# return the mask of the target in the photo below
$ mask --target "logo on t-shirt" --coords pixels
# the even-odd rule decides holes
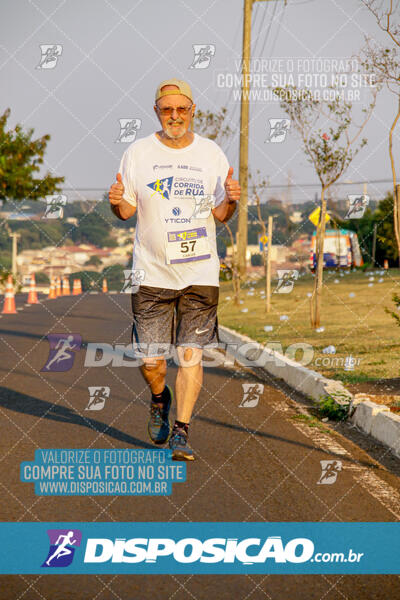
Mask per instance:
[[[172,186],[173,176],[161,179],[157,179],[157,180],[146,185],[151,188],[155,192],[151,196],[152,198],[155,194],[159,193],[163,198],[169,200]]]

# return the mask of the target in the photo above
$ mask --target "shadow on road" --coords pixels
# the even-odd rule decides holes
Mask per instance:
[[[47,419],[88,428],[102,434],[106,435],[122,442],[143,448],[150,448],[154,450],[155,446],[125,433],[100,421],[80,415],[70,408],[60,405],[50,403],[39,398],[33,397],[4,387],[0,387],[0,406],[6,409],[40,418]]]
[[[365,466],[372,467],[371,463],[367,461],[357,460],[342,454],[335,453],[334,451],[327,451],[314,445],[309,444],[286,438],[257,430],[234,424],[225,422],[207,417],[201,416],[196,416],[196,420],[199,420],[214,425],[245,433],[259,437],[265,438],[278,441],[289,444],[295,445],[306,449],[319,451],[330,456],[334,456],[344,462],[348,462],[356,464],[360,464]]]

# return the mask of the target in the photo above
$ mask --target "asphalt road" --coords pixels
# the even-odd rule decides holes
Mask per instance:
[[[84,367],[85,345],[90,342],[129,344],[131,321],[129,294],[100,294],[60,298],[33,306],[24,306],[25,296],[17,298],[17,306],[23,308],[17,315],[3,315],[0,320],[0,408],[2,421],[0,456],[1,521],[377,521],[397,521],[400,513],[399,478],[370,458],[368,454],[331,429],[326,432],[310,427],[298,417],[300,408],[279,382],[264,380],[264,392],[255,408],[240,408],[243,397],[242,383],[260,382],[256,375],[243,368],[218,367],[205,369],[204,382],[191,426],[191,442],[198,460],[187,465],[188,474],[186,483],[175,483],[171,497],[35,497],[33,484],[19,481],[19,463],[33,459],[35,448],[150,448],[146,431],[149,393],[138,369],[130,367]],[[207,599],[264,600],[384,600],[400,598],[400,579],[396,576],[282,576],[180,576],[61,576],[0,576],[0,600],[30,599],[65,600]],[[49,347],[46,334],[67,332],[81,334],[83,343],[69,372],[41,372],[48,356]],[[333,485],[317,485],[321,472],[320,460],[341,459],[343,468]],[[88,386],[110,386],[110,397],[101,411],[85,411],[89,399]],[[167,382],[173,385],[177,367],[172,363],[168,368]]]

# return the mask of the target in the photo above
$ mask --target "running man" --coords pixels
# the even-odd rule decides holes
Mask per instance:
[[[194,454],[188,443],[189,422],[203,382],[202,348],[218,342],[217,310],[219,290],[219,260],[217,252],[215,218],[224,223],[232,216],[240,196],[240,184],[232,178],[233,172],[224,153],[215,142],[192,132],[190,126],[195,110],[190,86],[185,81],[170,79],[160,83],[156,91],[154,110],[161,124],[160,130],[131,144],[123,154],[116,182],[110,187],[109,198],[113,213],[123,221],[138,213],[133,253],[133,270],[144,270],[144,277],[137,292],[131,295],[133,316],[132,338],[136,355],[144,360],[140,370],[152,393],[148,433],[154,444],[163,444],[168,441],[175,460],[194,460]],[[169,412],[173,398],[172,389],[164,383],[167,367],[165,355],[171,344],[176,345],[179,366],[175,384],[177,418],[171,431]],[[201,196],[213,198],[214,207],[206,217],[194,216],[196,204]]]
[[[71,353],[67,351],[70,351],[77,347],[75,344],[71,344],[74,338],[73,335],[69,335],[67,338],[63,338],[59,339],[55,347],[58,351],[48,363],[46,366],[46,368],[48,371],[53,363],[59,364],[58,363],[64,360],[71,359]]]
[[[73,545],[77,540],[70,539],[74,536],[73,531],[69,531],[68,534],[59,536],[56,542],[57,548],[53,554],[46,562],[47,565],[50,566],[50,562],[55,558],[60,558],[66,555],[71,554],[71,549],[67,548],[68,545]]]

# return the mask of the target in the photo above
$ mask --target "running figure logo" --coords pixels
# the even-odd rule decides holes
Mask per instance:
[[[115,141],[115,143],[129,143],[133,142],[136,138],[137,131],[141,128],[141,119],[135,118],[137,119],[129,119],[125,118],[123,119],[119,119],[120,128],[120,132],[119,136]]]
[[[264,385],[259,383],[254,384],[252,383],[242,383],[243,393],[243,397],[239,407],[244,407],[249,408],[256,407],[258,404],[260,395],[262,395],[264,391]]]
[[[347,213],[344,219],[357,219],[363,217],[366,208],[369,204],[369,195],[348,195],[349,204],[349,208]]]
[[[201,219],[210,217],[211,211],[215,205],[215,195],[206,195],[204,196],[195,197],[195,206],[194,211],[190,218],[197,218]]]
[[[122,288],[121,293],[135,293],[137,292],[141,282],[143,282],[145,278],[145,270],[141,269],[124,269],[124,283]]]
[[[336,482],[338,473],[342,470],[342,462],[338,460],[322,460],[320,461],[322,472],[320,478],[317,484],[325,484],[329,485]]]
[[[163,199],[169,200],[172,186],[173,176],[161,179],[157,179],[157,180],[146,185],[150,188],[155,191],[151,196],[151,198],[158,193],[162,196]]]
[[[215,54],[215,44],[193,44],[194,58],[192,64],[188,67],[191,69],[203,69],[207,68],[210,64],[211,59]]]
[[[100,410],[104,408],[106,399],[108,399],[110,395],[110,388],[106,386],[89,386],[88,389],[90,397],[88,404],[85,410]]]
[[[290,293],[294,286],[294,282],[298,279],[299,273],[297,270],[277,270],[278,278],[278,283],[277,287],[274,291],[274,293]]]
[[[80,350],[82,342],[82,338],[80,334],[64,334],[52,334],[46,335],[50,345],[49,355],[45,366],[40,370],[43,372],[64,372],[70,370],[73,365],[76,351]]]
[[[56,65],[59,57],[61,56],[63,47],[60,45],[55,45],[40,45],[41,55],[41,59],[39,63],[36,67],[38,69],[53,69]]]
[[[76,547],[80,546],[82,538],[82,532],[79,530],[69,530],[54,529],[50,530],[46,530],[50,541],[50,547],[47,557],[41,567],[68,567],[72,562]]]
[[[291,123],[290,119],[282,119],[272,118],[268,120],[269,122],[270,130],[269,137],[264,141],[274,143],[280,143],[284,141],[288,132],[290,128],[290,123]]]
[[[46,195],[46,209],[44,214],[42,218],[54,219],[59,218],[63,218],[63,208],[66,204],[67,198],[65,195],[59,194],[61,195]]]

